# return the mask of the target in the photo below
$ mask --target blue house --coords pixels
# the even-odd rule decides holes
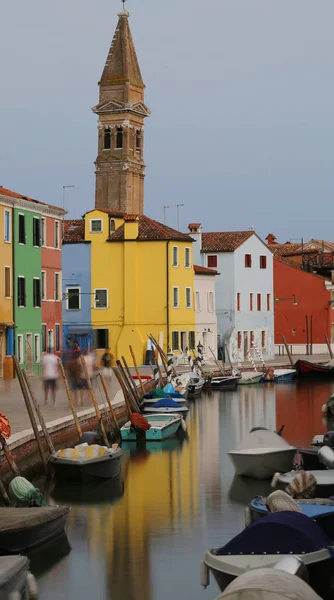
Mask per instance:
[[[63,308],[62,312],[63,318],[63,350],[66,355],[71,349],[76,340],[79,344],[82,351],[93,349],[93,335],[91,317],[91,246],[90,242],[84,240],[84,224],[83,220],[68,220],[64,222],[64,234],[62,258],[62,288]]]

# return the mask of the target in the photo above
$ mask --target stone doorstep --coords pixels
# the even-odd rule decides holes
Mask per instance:
[[[32,429],[27,429],[12,435],[7,441],[10,451],[36,438]],[[73,417],[71,413],[70,415],[45,423],[50,434],[66,428],[69,425],[73,425]],[[89,409],[91,408],[77,412],[77,414],[79,421],[84,421],[95,416],[95,408]],[[114,409],[121,407],[125,405],[123,394],[120,389],[115,395],[115,396],[111,403]],[[104,412],[107,403],[99,405],[100,412]],[[39,424],[38,427],[39,431],[42,431],[41,427]]]

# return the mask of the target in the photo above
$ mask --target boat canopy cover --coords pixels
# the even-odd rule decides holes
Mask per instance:
[[[320,598],[305,581],[298,577],[282,570],[267,568],[249,570],[237,578],[227,587],[222,595],[216,600],[280,600],[284,599],[295,600],[320,600]]]
[[[153,406],[153,408],[173,408],[177,409],[181,408],[180,404],[174,400],[170,398],[165,398],[156,402]]]
[[[171,383],[167,383],[163,388],[163,391],[168,394],[170,393],[174,393],[175,392],[175,388],[174,387]]]
[[[275,448],[279,449],[292,447],[283,439],[276,433],[272,431],[263,429],[259,429],[250,433],[241,441],[237,447],[237,450],[249,450],[257,448]]]
[[[69,512],[69,506],[47,506],[45,507],[13,508],[9,507],[0,507],[0,533],[5,532],[24,530],[50,522],[63,516]]]
[[[174,391],[173,393],[167,393],[166,391],[158,389],[154,389],[153,392],[145,394],[143,399],[167,398],[165,397],[178,398],[184,398],[184,395]]]
[[[332,541],[318,525],[313,520],[301,513],[289,511],[270,514],[252,523],[239,534],[224,546],[216,551],[217,555],[258,554],[288,554],[292,553],[297,554],[313,552],[322,549],[331,545]]]

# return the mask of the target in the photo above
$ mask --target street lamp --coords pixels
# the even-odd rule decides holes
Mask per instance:
[[[298,305],[297,300],[295,296],[288,298],[275,298],[274,301],[276,303],[281,302],[279,301],[293,300],[293,305],[296,306]]]

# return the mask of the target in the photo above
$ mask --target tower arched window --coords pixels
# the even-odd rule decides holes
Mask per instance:
[[[120,149],[123,148],[123,129],[122,127],[118,127],[116,131],[116,148]]]
[[[110,128],[105,128],[104,133],[104,148],[105,150],[109,150],[111,147],[111,132]]]
[[[136,150],[139,151],[141,150],[141,134],[140,130],[136,130]]]

